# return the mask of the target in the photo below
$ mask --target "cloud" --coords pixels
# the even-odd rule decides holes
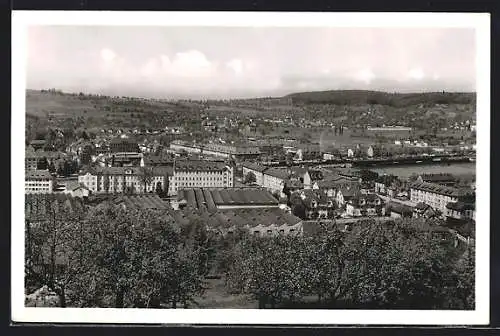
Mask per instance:
[[[112,50],[108,48],[103,48],[100,53],[102,60],[104,60],[106,62],[112,62],[116,57],[116,53]]]
[[[239,59],[232,59],[232,60],[226,63],[226,66],[233,71],[234,71],[234,73],[238,75],[242,73],[243,71],[243,61]]]
[[[408,77],[414,80],[420,80],[424,78],[425,76],[425,75],[424,71],[420,68],[412,68],[408,73]]]
[[[368,68],[366,68],[357,72],[355,76],[356,79],[365,83],[368,84],[376,77],[372,70]]]
[[[166,96],[264,96],[303,90],[353,89],[422,90],[433,88],[444,90],[458,89],[466,91],[475,89],[475,34],[473,29],[421,28],[390,29],[386,28],[288,28],[266,27],[256,28],[146,27],[82,27],[42,26],[29,29],[28,88],[56,87],[67,90],[98,92],[104,88],[127,95]]]

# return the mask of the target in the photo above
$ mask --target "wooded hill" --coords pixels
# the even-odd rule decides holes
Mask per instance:
[[[292,99],[293,104],[320,104],[349,105],[376,104],[397,107],[402,107],[422,104],[426,105],[445,104],[475,104],[476,100],[476,93],[472,92],[436,92],[414,93],[390,93],[378,91],[354,90],[331,90],[329,91],[320,91],[295,93],[285,96]]]

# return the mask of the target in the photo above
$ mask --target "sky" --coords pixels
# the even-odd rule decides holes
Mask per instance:
[[[363,89],[396,92],[446,91],[475,91],[476,56],[475,30],[468,28],[399,28],[271,27],[220,27],[68,26],[30,26],[28,33],[27,89],[57,88],[65,91],[161,98],[238,98],[280,96],[295,92],[344,89]]]

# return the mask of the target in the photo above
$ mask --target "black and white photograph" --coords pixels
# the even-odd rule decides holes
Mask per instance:
[[[274,324],[487,324],[489,320],[489,17],[481,14],[413,13],[318,13],[18,12],[13,14],[13,53],[12,154],[12,318],[20,322]]]

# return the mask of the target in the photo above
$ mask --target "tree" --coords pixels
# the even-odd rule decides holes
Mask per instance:
[[[287,237],[281,236],[268,238],[254,238],[242,240],[234,249],[235,257],[228,273],[227,284],[230,289],[251,294],[259,300],[259,308],[264,308],[266,303],[270,303],[273,309],[277,304],[287,301],[297,301],[308,292],[307,274],[308,268],[304,245],[306,241],[300,237]]]
[[[143,192],[146,193],[146,189],[148,185],[150,185],[153,181],[153,172],[152,168],[148,167],[141,167],[141,172],[140,170],[139,178],[141,182],[143,185]]]
[[[53,195],[31,195],[26,201],[26,206],[30,209],[30,213],[42,211],[36,222],[26,221],[26,247],[25,264],[27,285],[38,287],[46,285],[59,296],[59,307],[67,307],[68,290],[74,283],[79,281],[80,275],[86,272],[89,264],[84,261],[84,256],[88,253],[92,243],[85,237],[83,224],[84,208],[82,203],[77,199],[70,200]]]
[[[253,172],[249,172],[245,175],[244,182],[245,184],[249,184],[256,183],[256,177],[254,173]]]

